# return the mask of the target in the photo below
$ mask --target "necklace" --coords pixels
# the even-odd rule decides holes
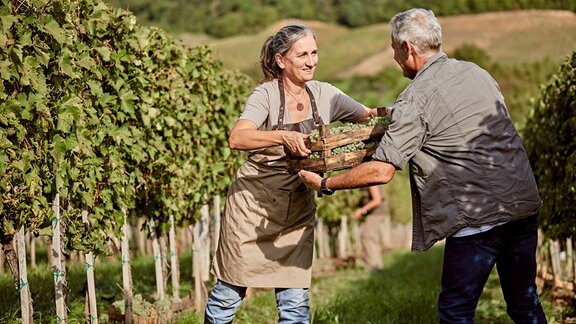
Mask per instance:
[[[287,89],[286,90],[291,97],[297,101],[297,107],[296,107],[298,111],[303,111],[304,107],[304,106],[301,101],[303,97],[306,92],[305,90],[301,95],[299,100]]]

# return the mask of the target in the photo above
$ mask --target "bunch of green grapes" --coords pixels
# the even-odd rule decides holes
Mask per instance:
[[[314,142],[318,141],[319,137],[319,132],[316,128],[315,130],[313,130],[310,134],[309,138],[310,142]]]
[[[390,116],[380,116],[376,117],[373,117],[362,123],[343,123],[341,126],[330,128],[330,134],[334,135],[366,127],[388,124],[390,121]],[[333,155],[347,153],[370,148],[375,146],[379,143],[373,141],[369,142],[358,141],[347,145],[335,148],[331,151]],[[310,133],[309,140],[312,142],[316,142],[319,138],[319,130],[314,130]],[[308,159],[317,159],[321,157],[320,152],[314,152],[308,156]]]
[[[371,141],[367,142],[359,141],[350,144],[339,147],[334,148],[330,151],[334,155],[348,153],[371,148],[376,147],[379,141]],[[317,159],[321,158],[320,152],[313,152],[306,158],[311,159]]]
[[[372,126],[388,124],[390,121],[390,116],[378,116],[377,117],[373,117],[364,122],[360,123],[344,123],[337,127],[330,127],[330,134],[334,135],[354,130]],[[316,129],[310,133],[309,140],[312,142],[316,142],[319,138],[319,131]]]
[[[346,153],[353,152],[364,149],[365,147],[365,143],[361,141],[357,142],[351,143],[350,144],[334,148],[331,150],[332,154],[341,154]]]
[[[390,116],[376,116],[378,117],[373,117],[369,119],[362,124],[365,124],[367,126],[372,126],[389,124],[391,120]]]
[[[307,159],[318,159],[322,156],[320,156],[320,152],[313,152],[309,155],[308,155]]]

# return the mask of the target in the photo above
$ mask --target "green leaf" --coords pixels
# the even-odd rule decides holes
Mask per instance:
[[[52,237],[53,235],[53,231],[51,226],[49,227],[47,227],[39,229],[38,232],[39,235],[42,236]]]
[[[12,68],[10,67],[14,64],[13,63],[7,60],[3,60],[5,61],[0,61],[0,78],[4,79],[5,80],[9,80],[12,76],[14,72]]]
[[[66,140],[59,135],[55,135],[54,138],[54,148],[53,153],[54,151],[54,156],[53,154],[54,159],[59,160],[64,158],[66,153]]]
[[[47,23],[43,26],[41,26],[41,29],[52,36],[59,44],[64,44],[67,40],[66,31],[60,27],[60,26],[55,20],[50,17],[50,18]]]
[[[13,24],[19,20],[18,17],[17,17],[13,15],[3,15],[5,16],[0,16],[0,20],[2,24],[2,33],[5,34],[9,31]]]
[[[49,47],[44,43],[40,41],[36,41],[34,45],[33,46],[37,61],[45,67],[47,67],[49,63],[50,59]]]
[[[101,47],[96,47],[95,49],[100,55],[100,57],[104,60],[102,61],[109,62],[110,60],[111,51],[108,47],[104,46],[99,46]]]

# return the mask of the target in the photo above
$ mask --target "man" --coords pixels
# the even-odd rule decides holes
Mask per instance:
[[[336,189],[355,188],[387,183],[392,180],[395,171],[409,165],[413,207],[413,251],[425,251],[438,241],[446,238],[440,294],[438,304],[440,322],[445,323],[472,323],[478,301],[491,270],[496,264],[509,316],[517,323],[545,323],[546,319],[536,293],[535,276],[536,272],[537,216],[541,203],[533,174],[520,138],[511,120],[498,85],[487,72],[472,63],[450,59],[441,51],[442,39],[440,24],[432,12],[424,9],[413,9],[397,14],[391,21],[394,58],[402,69],[403,75],[413,80],[394,103],[391,123],[372,160],[331,178],[323,179],[315,173],[301,171],[299,175],[309,187],[330,195]]]

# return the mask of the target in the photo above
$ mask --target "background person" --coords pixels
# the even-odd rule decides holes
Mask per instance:
[[[311,153],[304,141],[319,124],[328,124],[334,121],[357,122],[363,121],[376,112],[355,101],[330,84],[313,80],[315,69],[318,62],[318,49],[314,32],[305,25],[296,24],[283,27],[274,35],[269,37],[262,47],[260,61],[264,77],[263,83],[254,90],[247,100],[244,110],[229,135],[229,146],[233,149],[248,151],[247,160],[239,170],[228,192],[218,248],[213,263],[213,272],[218,279],[210,294],[205,311],[205,321],[209,323],[227,323],[232,321],[248,287],[275,288],[280,323],[306,323],[310,322],[308,289],[310,285],[314,238],[315,212],[314,192],[305,186],[297,175],[289,173],[286,168],[285,148],[296,156],[306,156]]]
[[[546,319],[537,295],[535,281],[536,271],[537,217],[541,204],[537,186],[524,148],[510,117],[498,85],[488,73],[473,63],[450,59],[441,51],[442,37],[440,24],[431,10],[413,9],[398,14],[391,19],[394,58],[411,82],[395,102],[390,126],[379,145],[373,159],[334,177],[325,180],[315,173],[304,171],[299,173],[306,184],[313,188],[328,191],[387,183],[392,180],[395,170],[409,165],[413,207],[413,251],[425,251],[437,241],[446,238],[440,296],[438,301],[439,315],[441,323],[473,323],[477,303],[492,269],[496,265],[509,316],[517,323],[545,323]]]
[[[384,209],[383,198],[381,191],[381,186],[371,186],[363,189],[363,199],[361,200],[359,208],[354,211],[352,217],[357,220],[361,220],[361,227],[360,240],[362,252],[361,259],[362,265],[368,270],[372,272],[379,272],[382,268],[382,255],[381,232],[381,227],[382,217],[385,213]]]

